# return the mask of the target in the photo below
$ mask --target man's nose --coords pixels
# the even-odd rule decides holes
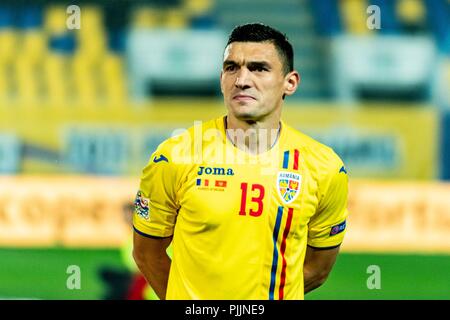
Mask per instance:
[[[237,77],[235,82],[235,86],[242,89],[245,88],[247,88],[251,86],[251,74],[247,68],[241,68],[237,74]]]

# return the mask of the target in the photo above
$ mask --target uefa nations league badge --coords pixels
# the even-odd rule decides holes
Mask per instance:
[[[301,175],[296,173],[282,171],[278,173],[277,182],[277,187],[278,193],[285,204],[288,204],[294,201],[298,196],[300,192],[301,180]]]

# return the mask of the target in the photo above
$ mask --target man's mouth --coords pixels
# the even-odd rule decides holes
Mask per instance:
[[[233,97],[233,100],[242,101],[248,101],[257,100],[252,96],[244,94],[238,94]]]

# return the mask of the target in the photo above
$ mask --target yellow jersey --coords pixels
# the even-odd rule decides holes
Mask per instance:
[[[148,237],[172,237],[173,255],[169,276],[166,299],[304,299],[303,266],[307,245],[318,248],[334,247],[342,243],[346,228],[348,181],[346,170],[340,158],[328,147],[281,122],[281,129],[277,140],[270,150],[256,155],[238,149],[227,137],[224,116],[205,123],[195,125],[181,134],[170,138],[162,143],[152,155],[148,164],[144,169],[135,203],[133,222],[135,232]]]

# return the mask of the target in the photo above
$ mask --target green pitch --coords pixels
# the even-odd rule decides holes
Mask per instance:
[[[369,300],[376,299],[450,299],[450,255],[373,254],[353,254],[341,253],[326,283],[321,287],[306,295],[306,299],[365,299]],[[368,289],[368,283],[373,285],[373,271],[368,272],[368,266],[378,266],[380,273],[380,289]]]
[[[114,298],[119,299],[123,296],[130,279],[130,275],[123,263],[118,250],[108,249],[22,249],[0,248],[0,298],[71,299],[101,299]],[[332,272],[324,285],[307,295],[305,299],[450,299],[450,255],[417,255],[395,254],[359,254],[341,253]],[[72,265],[80,267],[80,289],[68,289],[67,280],[72,275],[67,273],[67,268]],[[380,289],[369,289],[367,285],[368,279],[374,274],[367,271],[370,265],[379,267],[380,275],[379,281]],[[369,284],[375,282],[369,280]]]

